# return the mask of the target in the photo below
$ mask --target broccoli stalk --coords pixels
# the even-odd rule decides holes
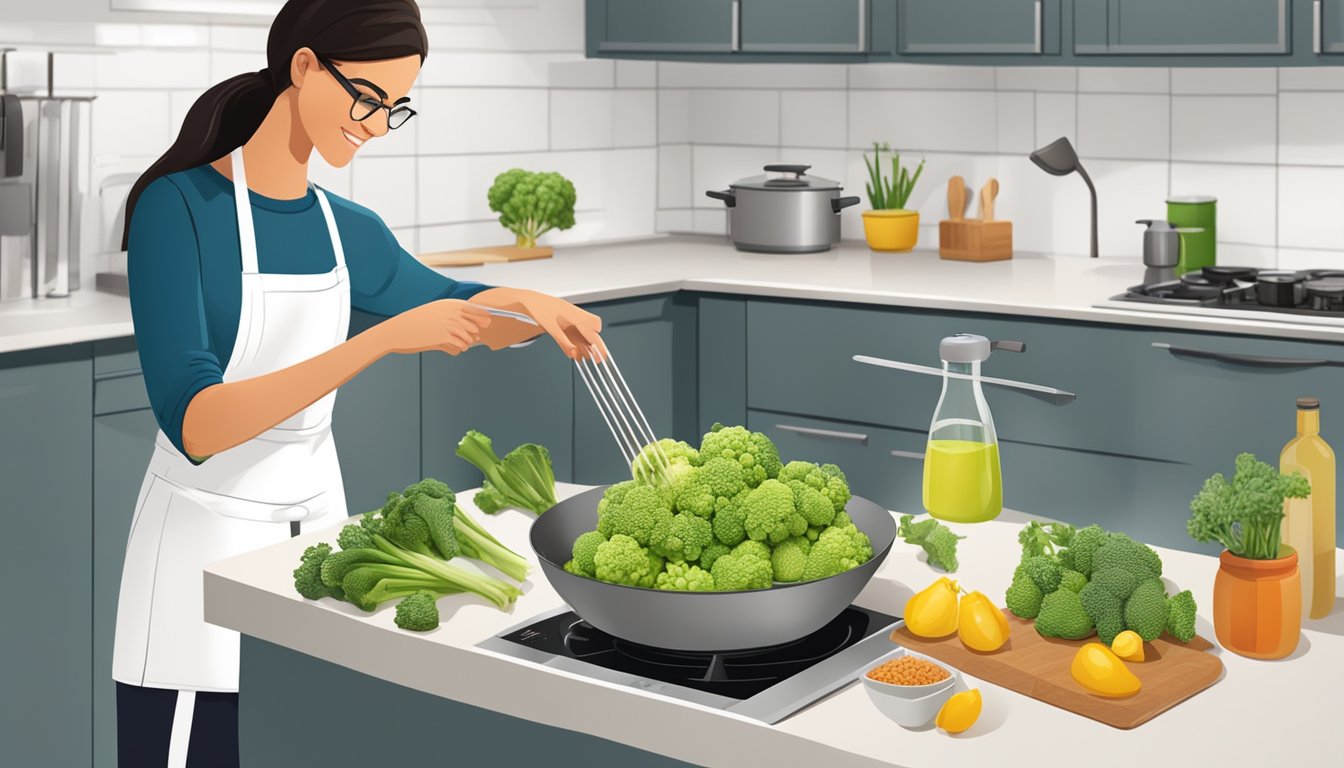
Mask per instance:
[[[482,489],[473,499],[483,512],[493,514],[509,506],[529,510],[539,515],[557,503],[553,469],[548,449],[535,443],[525,443],[517,447],[501,459],[494,450],[490,438],[474,429],[463,435],[455,453],[481,471],[484,478]]]
[[[475,593],[504,608],[522,593],[517,588],[501,580],[462,569],[433,557],[402,548],[376,533],[370,533],[369,537],[374,547],[347,549],[328,554],[318,566],[322,584],[329,588],[339,587],[343,590],[345,599],[368,611],[374,610],[379,603],[423,589],[440,594],[463,591]],[[311,567],[306,557],[301,567]]]

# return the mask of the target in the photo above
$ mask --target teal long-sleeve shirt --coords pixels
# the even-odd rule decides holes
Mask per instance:
[[[233,351],[241,309],[241,256],[232,182],[206,165],[157,179],[146,187],[134,210],[128,241],[129,292],[137,344],[148,395],[160,428],[183,455],[182,422],[189,402],[203,388],[222,382],[223,370]],[[466,299],[489,287],[480,283],[454,281],[424,266],[402,248],[388,228],[374,212],[327,192],[346,257],[353,308],[385,318],[442,298]],[[336,263],[323,212],[311,188],[303,199],[279,200],[250,193],[261,273],[316,274],[330,271]]]

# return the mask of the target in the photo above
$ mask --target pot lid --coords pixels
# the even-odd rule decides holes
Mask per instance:
[[[843,186],[838,182],[820,177],[807,175],[806,171],[812,166],[800,164],[772,164],[764,166],[765,174],[745,178],[731,183],[730,187],[737,189],[757,189],[773,191],[837,190]]]

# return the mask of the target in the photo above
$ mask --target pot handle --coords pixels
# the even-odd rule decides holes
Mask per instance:
[[[861,203],[861,198],[857,196],[848,196],[846,197],[832,198],[831,201],[833,212],[838,213],[843,209]]]
[[[710,190],[705,193],[707,197],[714,199],[723,201],[726,205],[726,207],[731,208],[735,207],[736,201],[735,194],[731,191],[720,191]]]
[[[771,172],[792,173],[800,176],[804,174],[810,169],[811,165],[797,164],[769,164],[764,166],[763,170],[767,172]]]

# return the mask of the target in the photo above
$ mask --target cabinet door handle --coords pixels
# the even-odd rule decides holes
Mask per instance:
[[[731,52],[737,52],[741,50],[741,0],[731,0],[731,16],[732,24],[730,46]]]
[[[858,0],[858,33],[856,49],[860,52],[864,52],[868,50],[867,34],[867,26],[868,0]]]
[[[1163,342],[1153,342],[1152,347],[1160,349],[1164,349],[1174,356],[1205,359],[1234,364],[1267,368],[1302,368],[1325,367],[1344,367],[1344,361],[1337,360],[1279,357],[1229,353],[1179,346]]]
[[[1034,28],[1034,51],[1037,55],[1043,53],[1043,0],[1036,0],[1034,4],[1035,21]]]
[[[853,442],[863,445],[867,445],[869,438],[868,434],[805,427],[785,424],[775,424],[777,429],[806,436]]]
[[[1323,46],[1322,11],[1322,0],[1314,0],[1313,7],[1312,44],[1314,54],[1321,54]]]
[[[909,459],[924,460],[925,458],[925,454],[920,452],[896,450],[891,450],[890,453],[893,457]]]

